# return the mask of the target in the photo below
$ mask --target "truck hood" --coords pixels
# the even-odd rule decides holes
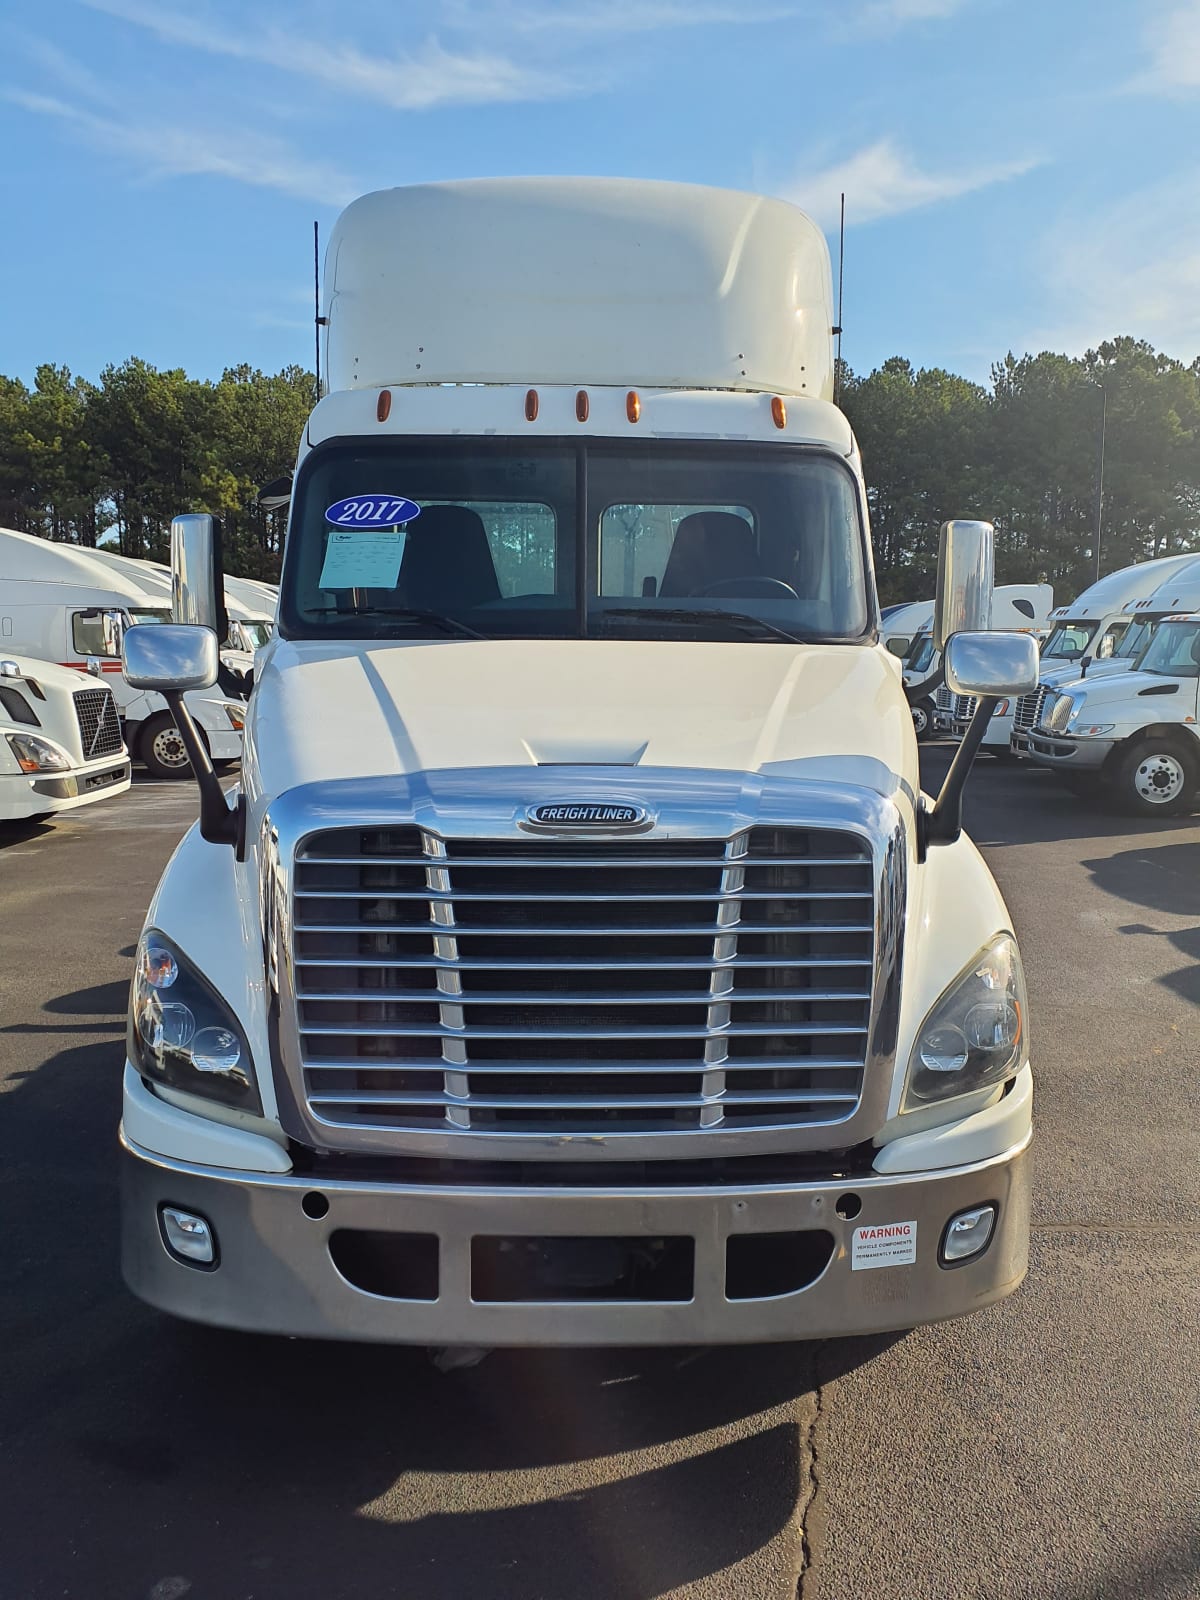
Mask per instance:
[[[103,678],[45,661],[21,656],[15,656],[0,647],[0,660],[15,660],[25,677],[36,682],[44,689],[56,689],[68,694],[87,688],[105,687]],[[22,679],[3,679],[19,689]]]
[[[262,653],[247,726],[247,786],[268,799],[306,782],[451,769],[559,765],[725,769],[857,785],[887,795],[917,786],[916,747],[910,714],[900,689],[899,664],[880,647],[606,640],[345,642],[330,644],[275,640]]]
[[[1166,698],[1173,687],[1177,695],[1186,682],[1193,681],[1170,675],[1132,671],[1126,671],[1093,677],[1091,673],[1083,681],[1075,680],[1060,686],[1059,693],[1085,694],[1088,707],[1096,707],[1128,700],[1155,688]],[[1156,696],[1149,696],[1149,703],[1153,703]]]

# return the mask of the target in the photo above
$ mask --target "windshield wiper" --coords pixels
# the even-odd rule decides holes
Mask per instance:
[[[335,606],[311,608],[318,614],[336,615],[347,619],[364,617],[385,618],[399,625],[423,623],[436,628],[449,635],[479,639],[488,637],[456,619],[428,609],[407,607],[393,608],[370,606],[344,610]]]
[[[592,615],[590,621],[601,621],[607,617],[636,619],[653,622],[663,620],[684,623],[721,622],[739,627],[743,631],[758,637],[783,640],[789,642],[804,642],[800,637],[756,616],[722,609],[688,608],[671,608],[605,607]]]

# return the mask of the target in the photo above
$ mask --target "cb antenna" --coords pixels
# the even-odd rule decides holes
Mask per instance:
[[[319,222],[314,219],[313,226],[314,311],[315,363],[315,401],[321,399],[321,373],[320,330],[325,324],[325,319],[321,316],[320,305],[319,252]]]
[[[844,191],[840,197],[839,255],[837,322],[832,331],[836,336],[837,340],[835,364],[834,404],[838,404],[840,397],[842,374],[842,342],[844,267],[845,201]]]

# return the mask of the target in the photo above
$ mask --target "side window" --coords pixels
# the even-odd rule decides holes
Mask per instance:
[[[736,571],[741,548],[753,554],[757,543],[753,513],[745,506],[718,506],[699,504],[614,504],[603,510],[600,525],[600,593],[606,596],[629,597],[653,597],[664,593],[663,581],[674,554],[676,566],[689,557],[689,551],[675,547],[681,524],[700,513],[713,513],[722,518],[736,518],[745,524],[744,536],[729,538],[728,529],[737,535],[737,523],[718,524],[715,534],[692,522],[684,532],[684,541],[721,538],[730,546],[728,561],[731,574]],[[753,559],[747,565],[748,572],[758,569]]]
[[[1098,646],[1096,653],[1097,659],[1104,660],[1111,658],[1114,654],[1128,624],[1122,623],[1117,623],[1110,626],[1106,631]]]
[[[104,637],[103,616],[99,610],[90,612],[75,612],[72,617],[72,640],[75,653],[79,656],[102,656],[107,654]]]
[[[557,528],[554,510],[545,503],[492,502],[458,501],[477,514],[483,523],[502,598],[535,595],[553,595],[556,591],[556,556]]]

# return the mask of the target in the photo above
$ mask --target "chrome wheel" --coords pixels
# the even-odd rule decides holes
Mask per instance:
[[[162,766],[177,769],[186,768],[189,763],[186,749],[177,728],[173,725],[169,728],[164,728],[157,733],[151,743],[151,750]]]
[[[1178,800],[1185,788],[1187,777],[1182,762],[1170,752],[1158,751],[1146,755],[1133,771],[1134,788],[1139,798],[1151,805],[1167,805]]]

